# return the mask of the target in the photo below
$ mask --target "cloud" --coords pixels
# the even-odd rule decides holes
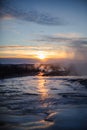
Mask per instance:
[[[81,34],[75,33],[57,33],[59,34],[55,34],[53,35],[59,37],[72,38],[78,38],[82,36]]]
[[[12,6],[14,5],[3,4],[3,8],[2,6],[0,13],[0,17],[6,19],[16,18],[22,20],[29,21],[27,22],[32,22],[43,25],[50,25],[48,26],[52,25],[50,26],[55,25],[53,26],[61,25],[65,25],[66,23],[63,18],[62,20],[60,17],[53,16],[45,12],[40,12],[36,10],[32,10],[34,9],[30,10],[30,9],[28,10],[24,9],[26,10],[22,9],[21,9],[14,7]]]
[[[38,50],[36,51],[41,50],[51,50],[52,48],[52,46],[47,46],[41,45],[43,46],[36,46],[38,45],[34,46],[30,46],[16,45],[1,45],[0,47],[1,51],[3,49],[15,50],[13,49],[20,50],[25,50],[23,49],[30,50]]]
[[[64,43],[64,46],[66,43],[66,46],[71,46],[71,47],[75,46],[79,47],[77,46],[87,46],[87,37],[81,36],[79,34],[71,33],[69,34],[62,34],[50,35],[46,36],[48,35],[43,35],[41,36],[40,34],[40,38],[36,40],[39,42],[42,42],[40,41],[44,42],[57,43],[59,45],[61,45],[61,43]]]
[[[40,46],[27,46],[17,45],[13,46],[7,45],[3,45],[5,46],[0,46],[0,56],[2,56],[6,55],[7,57],[8,53],[10,55],[14,54],[14,55],[18,54],[17,55],[25,56],[23,55],[27,56],[30,55],[28,56],[33,55],[33,56],[37,54],[38,54],[39,51],[41,51],[45,53],[48,53],[49,51],[53,51],[53,48],[50,46],[42,46],[44,47]],[[52,54],[52,52],[49,53]]]
[[[78,60],[78,59],[81,60],[87,61],[87,37],[81,35],[76,33],[76,34],[71,33],[69,34],[59,34],[47,35],[49,36],[45,35],[42,35],[41,37],[41,34],[39,39],[36,40],[41,43],[41,42],[46,43],[53,45],[53,49],[55,48],[57,51],[57,53],[61,53],[62,51],[66,53],[68,57],[69,57],[72,52],[73,56],[73,59]]]

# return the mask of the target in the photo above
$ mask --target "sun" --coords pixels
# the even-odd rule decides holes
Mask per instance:
[[[43,60],[44,58],[45,60],[45,54],[41,52],[39,52],[37,56],[38,56],[38,58]]]

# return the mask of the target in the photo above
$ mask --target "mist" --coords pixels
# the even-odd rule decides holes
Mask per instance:
[[[53,71],[51,67],[50,66],[51,64],[54,65],[55,68],[59,66],[61,67],[61,69],[65,68],[69,68],[73,70],[71,71],[77,71],[75,72],[79,75],[87,75],[87,61],[83,60],[71,59],[47,59],[47,60],[43,62],[44,61],[34,59],[30,59],[16,58],[1,58],[0,60],[0,64],[34,64],[35,69],[36,68],[39,68],[40,71],[44,71],[43,70],[46,72],[50,72]],[[47,66],[43,66],[43,64],[49,64]]]

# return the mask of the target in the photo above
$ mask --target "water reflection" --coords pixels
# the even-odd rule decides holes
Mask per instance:
[[[38,93],[39,92],[41,100],[44,100],[48,98],[48,89],[46,87],[46,80],[43,78],[45,77],[39,76],[38,84],[37,89]]]
[[[39,120],[41,121],[30,122],[22,124],[22,129],[24,126],[24,129],[26,125],[26,130],[29,128],[29,130],[33,130],[40,129],[38,130],[42,129],[47,128],[53,125],[54,123],[55,122],[50,122],[43,120]]]

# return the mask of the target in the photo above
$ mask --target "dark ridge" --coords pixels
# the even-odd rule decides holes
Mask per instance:
[[[48,64],[38,64],[40,65],[32,64],[0,64],[0,79],[9,78],[15,77],[28,76],[36,76],[34,75],[43,76],[64,76],[73,75],[77,75],[76,71],[75,71],[74,67],[66,67],[56,64],[58,65]]]

